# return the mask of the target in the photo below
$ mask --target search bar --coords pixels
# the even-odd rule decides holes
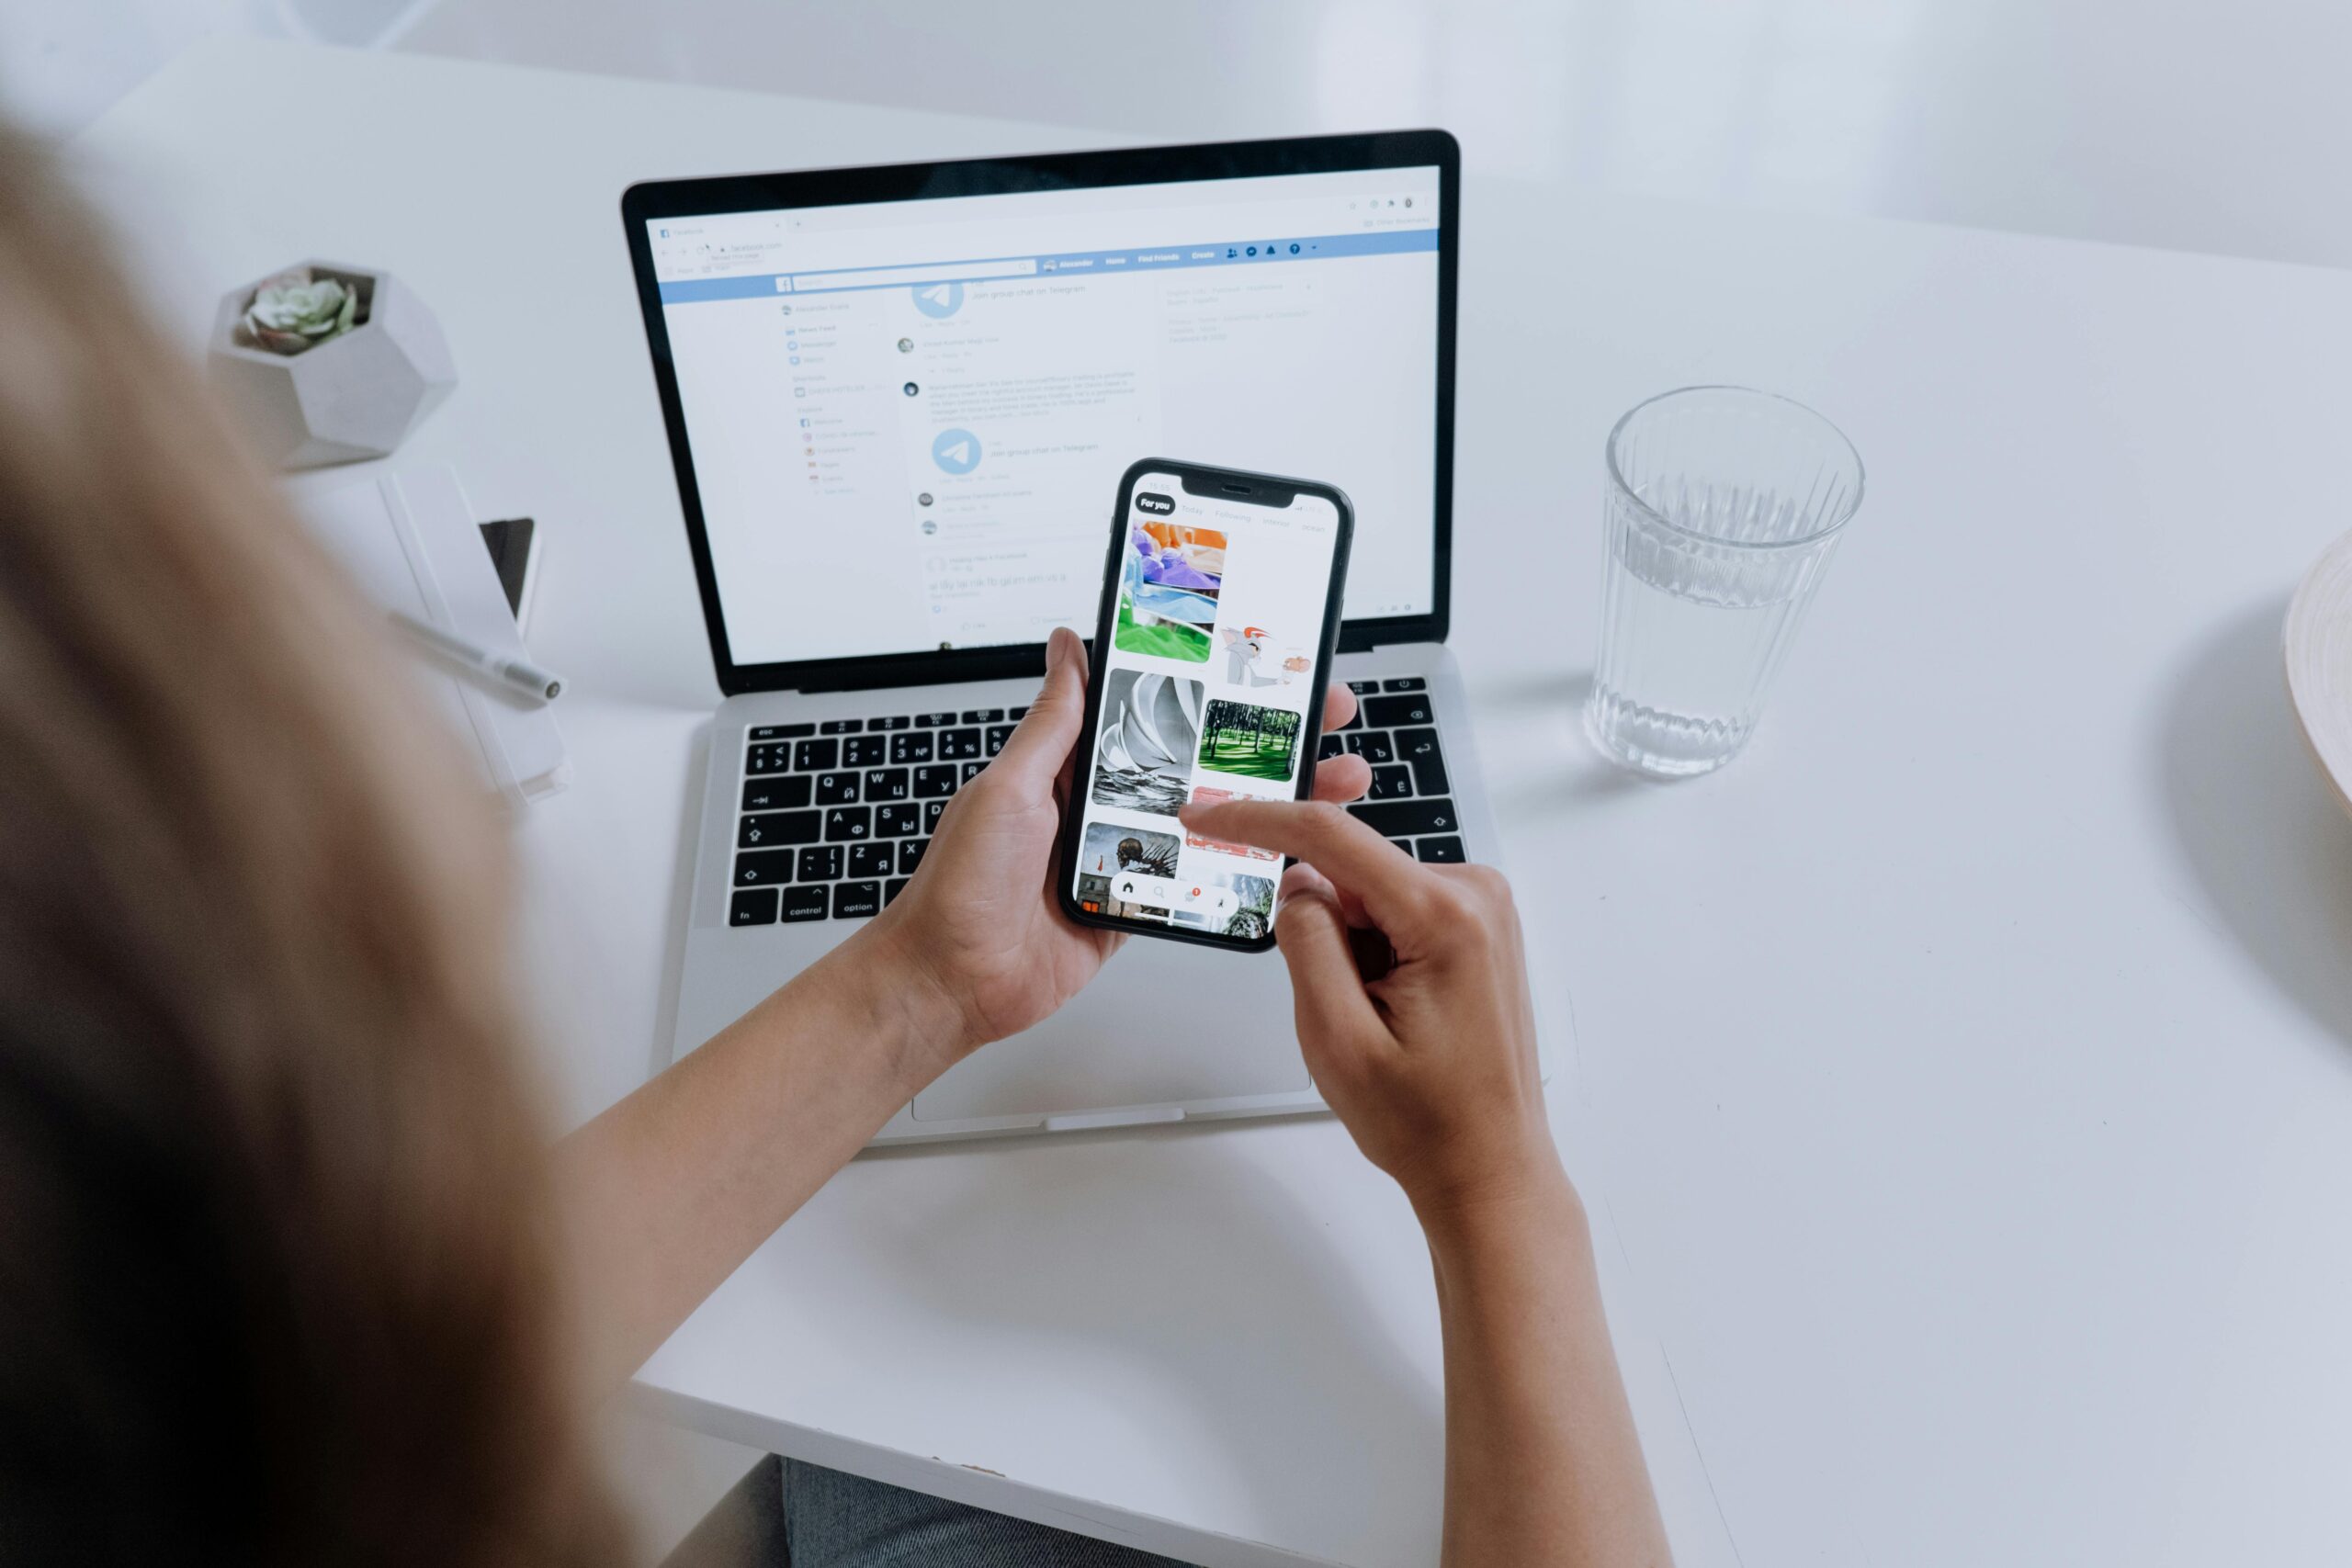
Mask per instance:
[[[792,292],[869,287],[906,285],[1034,276],[1039,271],[1035,257],[1011,260],[875,268],[794,275],[791,279]]]

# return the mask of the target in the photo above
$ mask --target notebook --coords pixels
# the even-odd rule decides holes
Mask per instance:
[[[388,611],[400,610],[488,647],[522,652],[521,637],[503,586],[455,471],[443,465],[395,472],[311,498],[303,506],[311,526],[368,596]],[[552,710],[461,672],[398,639],[433,711],[481,761],[486,781],[510,806],[520,807],[566,786],[571,770]]]

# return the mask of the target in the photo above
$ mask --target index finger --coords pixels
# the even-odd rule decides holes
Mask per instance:
[[[1353,691],[1342,681],[1329,683],[1321,722],[1322,728],[1325,733],[1340,730],[1354,717],[1360,705]]]
[[[1211,806],[1186,806],[1178,814],[1185,825],[1207,836],[1286,854],[1312,865],[1343,893],[1358,900],[1374,923],[1387,930],[1394,923],[1409,925],[1425,910],[1432,874],[1410,857],[1340,807],[1325,802],[1236,799]]]

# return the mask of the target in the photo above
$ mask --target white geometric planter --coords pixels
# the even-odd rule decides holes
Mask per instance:
[[[359,293],[363,321],[349,332],[291,356],[238,343],[237,327],[262,280],[228,293],[220,302],[207,355],[209,377],[265,461],[285,469],[387,457],[455,387],[458,372],[438,321],[414,294],[390,274],[330,263],[307,263],[315,277],[334,277]]]

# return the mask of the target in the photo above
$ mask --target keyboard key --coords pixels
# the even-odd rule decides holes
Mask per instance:
[[[764,811],[805,807],[811,803],[811,781],[807,775],[779,775],[748,780],[742,792],[742,809],[746,811]]]
[[[747,815],[740,818],[737,848],[741,849],[775,848],[810,841],[809,820],[817,814],[808,813],[764,813]]]
[[[915,727],[922,728],[936,728],[956,723],[956,715],[953,712],[934,712],[916,715],[914,720]]]
[[[1351,716],[1345,725],[1340,727],[1341,731],[1352,730],[1360,728],[1364,724],[1360,703],[1357,712]]]
[[[879,912],[882,906],[880,884],[876,881],[842,882],[833,888],[831,914],[835,919],[870,917]]]
[[[825,735],[843,735],[857,732],[863,728],[864,721],[859,718],[824,720],[820,727],[820,733]]]
[[[1378,691],[1378,681],[1366,679],[1363,680],[1351,680],[1347,683],[1350,690],[1360,696]]]
[[[1013,732],[1013,725],[1001,724],[988,728],[984,739],[984,749],[986,756],[992,758],[999,754]]]
[[[776,886],[790,882],[794,852],[788,849],[740,852],[735,861],[733,883],[738,887]]]
[[[855,804],[860,800],[860,777],[857,773],[843,772],[819,774],[815,781],[815,802],[820,806]]]
[[[1016,723],[1024,717],[1029,709],[1026,705],[1012,707],[1008,712],[1007,717]]]
[[[850,848],[847,875],[854,879],[876,878],[888,875],[893,872],[896,862],[896,851],[891,843],[868,841],[853,844]]]
[[[1416,676],[1385,679],[1383,682],[1383,690],[1391,693],[1422,692],[1427,689],[1426,679]]]
[[[794,754],[794,769],[798,772],[812,773],[830,771],[839,766],[839,740],[831,739],[803,739],[796,744]]]
[[[771,848],[817,842],[819,834],[820,814],[814,810],[758,813],[739,820],[739,847],[752,847],[744,841],[746,833],[757,831],[759,847]]]
[[[876,835],[882,838],[900,838],[922,831],[922,813],[919,806],[910,802],[905,804],[877,806],[876,812]]]
[[[977,725],[996,723],[1003,720],[1004,715],[1002,708],[965,710],[961,715],[960,722],[966,725]]]
[[[1319,761],[1327,761],[1341,754],[1344,749],[1344,744],[1340,736],[1335,733],[1326,733],[1319,738],[1317,757]]]
[[[958,785],[957,770],[954,764],[936,764],[914,768],[912,774],[912,795],[919,799],[940,798],[954,795]]]
[[[986,761],[970,761],[961,763],[961,783],[970,783],[987,765]]]
[[[824,919],[827,916],[830,906],[829,888],[823,886],[796,886],[783,889],[782,905],[782,919],[787,922]]]
[[[1398,764],[1375,768],[1367,798],[1374,800],[1386,800],[1408,797],[1415,793],[1412,774],[1408,767]]]
[[[749,731],[749,739],[753,741],[769,741],[804,738],[815,734],[815,724],[808,722],[799,722],[755,727]]]
[[[1419,839],[1415,846],[1419,861],[1430,863],[1462,863],[1466,858],[1462,841],[1458,837],[1442,836]]]
[[[840,844],[812,845],[799,852],[796,868],[797,882],[808,883],[837,880],[843,874],[843,849]]]
[[[958,761],[979,758],[981,754],[981,731],[977,728],[957,728],[940,732],[937,755],[941,761]]]
[[[887,881],[884,887],[884,901],[886,908],[897,898],[909,886],[909,879],[901,877]]]
[[[1374,728],[1389,728],[1406,726],[1426,726],[1433,723],[1427,696],[1377,696],[1363,703],[1366,725]]]
[[[949,803],[946,799],[935,798],[924,801],[924,818],[923,830],[926,836],[935,833],[942,817]]]
[[[897,870],[901,876],[911,876],[921,862],[930,840],[923,839],[908,839],[899,840],[897,851]]]
[[[774,923],[777,920],[778,889],[772,887],[761,887],[737,891],[731,895],[729,923],[736,926],[757,925]]]
[[[1345,737],[1346,750],[1364,758],[1369,763],[1379,764],[1395,761],[1395,755],[1390,738],[1385,731],[1361,731],[1352,729]]]
[[[1346,809],[1384,836],[1392,839],[1459,833],[1459,823],[1451,799],[1356,803]]]
[[[896,716],[870,718],[866,721],[869,731],[895,731],[908,728],[911,721],[908,716]]]
[[[931,761],[933,752],[934,736],[928,732],[912,732],[891,736],[889,761],[895,766]]]
[[[1400,730],[1394,738],[1396,751],[1413,770],[1418,793],[1427,796],[1449,794],[1450,782],[1439,748],[1436,730],[1432,728]]]
[[[906,800],[909,796],[909,772],[904,768],[868,770],[864,778],[864,795],[866,801],[872,803]]]
[[[747,751],[745,771],[748,775],[785,772],[790,765],[792,749],[789,743],[753,743]]]
[[[888,739],[882,735],[869,734],[852,737],[844,740],[841,764],[847,768],[869,768],[881,765],[887,758]]]
[[[871,810],[867,807],[837,807],[825,813],[824,838],[829,842],[864,840],[872,837]]]

